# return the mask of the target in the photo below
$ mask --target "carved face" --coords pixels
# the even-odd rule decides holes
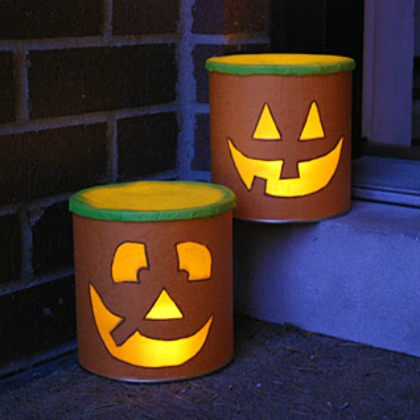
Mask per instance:
[[[74,216],[77,308],[78,347],[79,361],[88,370],[108,377],[139,381],[154,381],[178,379],[196,376],[212,371],[228,363],[233,355],[232,271],[231,213],[226,212],[214,217],[171,221],[134,223],[128,222],[111,222]]]
[[[228,144],[232,159],[240,177],[247,189],[251,190],[255,178],[260,178],[266,181],[265,194],[276,197],[297,197],[312,194],[324,188],[330,181],[336,172],[342,149],[343,139],[342,136],[332,150],[323,155],[309,159],[295,162],[297,173],[294,178],[283,178],[282,174],[285,161],[281,159],[258,159],[244,155],[235,145],[233,140],[228,137]],[[252,138],[257,141],[282,141],[282,135],[274,120],[268,104],[265,103]],[[304,142],[325,139],[325,134],[317,103],[313,101],[310,106],[307,116],[298,140]]]
[[[339,214],[350,208],[351,76],[350,72],[321,75],[295,76],[259,75],[241,76],[210,72],[211,173],[213,182],[227,186],[236,194],[238,205],[234,212],[236,218],[265,221],[313,221]]]
[[[207,339],[213,320],[212,313],[204,324],[196,331],[192,331],[189,336],[170,339],[149,337],[141,332],[141,328],[136,321],[126,317],[124,313],[117,314],[107,306],[92,283],[90,283],[90,296],[93,314],[98,331],[104,344],[111,355],[121,361],[137,366],[151,368],[178,366],[190,360],[201,350]],[[111,265],[111,278],[116,287],[125,283],[136,285],[140,288],[147,289],[143,292],[148,295],[147,291],[149,280],[142,281],[144,270],[148,271],[153,269],[149,264],[146,244],[127,241],[117,246]],[[177,256],[177,267],[172,267],[174,271],[186,271],[186,282],[193,282],[210,281],[212,273],[212,255],[207,246],[196,242],[184,242],[176,244],[173,250]],[[188,319],[188,314],[184,314],[182,309],[177,304],[163,285],[158,295],[145,314],[142,321],[156,323],[156,330],[159,331],[159,323]]]

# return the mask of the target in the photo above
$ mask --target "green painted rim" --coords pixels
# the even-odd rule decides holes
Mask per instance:
[[[138,181],[139,182],[103,185],[82,190],[71,197],[69,203],[69,210],[77,215],[89,218],[102,220],[126,222],[164,221],[212,217],[232,209],[237,205],[234,193],[226,187],[216,184],[193,181]],[[157,204],[155,209],[149,202],[151,195]],[[170,201],[173,197],[168,209],[163,208],[165,201]],[[147,206],[143,206],[144,202],[148,202]]]
[[[239,54],[208,58],[206,61],[205,66],[209,72],[216,72],[242,76],[255,75],[275,75],[292,76],[321,75],[352,71],[356,67],[355,62],[352,58],[332,55],[302,54]]]

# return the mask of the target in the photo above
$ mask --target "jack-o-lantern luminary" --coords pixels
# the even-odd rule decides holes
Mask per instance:
[[[232,210],[235,205],[235,197],[231,191],[219,185],[195,182],[167,181],[141,181],[131,183],[100,186],[81,191],[70,198],[70,209],[73,213],[76,284],[78,355],[80,364],[89,371],[111,378],[132,381],[167,381],[192,377],[213,371],[226,365],[233,358],[232,245]]]
[[[209,71],[211,153],[211,167],[212,181],[226,186],[235,192],[238,203],[233,215],[238,218],[265,222],[314,221],[344,213],[350,209],[351,104],[352,71],[355,66],[353,59],[337,56],[298,54],[240,54],[230,56],[214,57],[206,60],[206,67]]]

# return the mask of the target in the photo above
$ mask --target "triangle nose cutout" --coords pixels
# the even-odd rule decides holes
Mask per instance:
[[[272,116],[269,106],[265,104],[260,116],[258,123],[253,136],[255,139],[262,140],[281,140],[281,135]]]
[[[158,297],[152,307],[146,315],[145,318],[151,320],[161,320],[178,319],[182,319],[183,315],[176,304],[166,291],[167,290],[163,289]]]

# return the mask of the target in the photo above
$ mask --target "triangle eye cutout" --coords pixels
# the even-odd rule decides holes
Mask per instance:
[[[281,135],[272,116],[269,106],[265,104],[258,121],[257,126],[254,132],[253,137],[254,139],[263,140],[281,140]]]
[[[304,141],[305,140],[311,140],[318,139],[326,137],[325,136],[324,130],[322,125],[318,107],[314,100],[311,104],[305,123],[304,127],[301,133],[300,140]]]

